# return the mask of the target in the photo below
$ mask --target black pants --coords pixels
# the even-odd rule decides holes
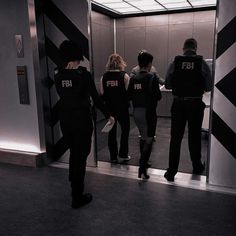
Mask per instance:
[[[118,155],[121,157],[127,157],[128,153],[128,142],[130,126],[130,122],[128,109],[124,109],[126,110],[111,112],[114,117],[116,121],[113,127],[109,133],[108,136],[108,147],[110,152],[110,156],[111,160],[116,160]],[[121,134],[119,151],[118,153],[117,134],[117,122],[118,122],[121,128]]]
[[[92,120],[90,114],[84,114],[79,112],[76,114],[68,114],[68,112],[66,117],[62,117],[60,121],[62,133],[64,138],[68,144],[70,152],[69,165],[69,181],[71,182],[72,194],[73,197],[79,197],[83,193],[84,189],[84,182],[86,167],[86,161],[91,149],[91,140],[93,128]]]
[[[186,121],[188,124],[188,140],[189,150],[193,168],[198,168],[201,162],[201,130],[204,112],[205,105],[201,99],[184,100],[178,99],[174,99],[171,110],[171,136],[169,154],[169,165],[168,172],[173,175],[177,174],[180,157],[181,144],[185,129]]]

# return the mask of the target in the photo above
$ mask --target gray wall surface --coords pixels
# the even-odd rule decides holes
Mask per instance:
[[[44,145],[39,139],[44,135],[40,132],[39,123],[42,122],[38,113],[37,98],[36,94],[34,66],[33,62],[32,43],[30,31],[28,8],[28,4],[27,0],[11,1],[4,0],[0,2],[0,30],[1,34],[0,41],[0,89],[0,105],[1,109],[0,116],[0,148],[26,151],[39,152],[44,151]],[[21,105],[19,99],[18,85],[16,71],[16,66],[22,66],[27,65],[28,84],[29,90],[30,105]],[[24,58],[17,58],[14,37],[17,33],[23,36],[24,50]],[[31,12],[31,16],[33,16],[35,12]]]
[[[92,11],[92,19],[91,17],[92,23],[92,38],[93,56],[94,72],[94,76],[97,87],[98,87],[100,80],[100,79],[103,74],[105,70],[105,66],[107,62],[109,55],[113,53],[114,51],[114,20],[111,18],[102,14]]]
[[[204,58],[213,58],[213,45],[214,39],[215,17],[215,11],[204,11],[200,12],[181,13],[171,14],[125,18],[116,20],[117,28],[117,52],[123,56],[128,65],[126,69],[128,73],[137,63],[137,54],[141,49],[145,49],[152,53],[154,57],[153,65],[157,67],[157,69],[160,75],[164,77],[169,63],[173,60],[174,56],[182,53],[183,42],[186,38],[193,37],[197,39],[198,43],[198,53],[204,56]]]
[[[116,51],[123,57],[127,64],[126,70],[129,74],[131,70],[137,63],[137,55],[140,50],[145,49],[152,53],[154,57],[153,63],[161,77],[164,78],[169,64],[175,56],[182,53],[183,42],[186,38],[193,37],[197,39],[198,43],[198,53],[204,56],[204,59],[213,58],[213,54],[215,27],[215,11],[203,11],[199,12],[182,13],[159,15],[135,17],[124,18],[115,20],[116,28],[116,36],[115,38],[113,19],[96,12],[92,12],[92,36],[95,78],[98,87],[99,81],[101,76],[104,72],[108,56],[113,52],[114,44],[114,36],[116,43]],[[170,116],[170,109],[172,98],[171,94],[167,92],[163,94],[163,98],[158,107],[158,116]]]

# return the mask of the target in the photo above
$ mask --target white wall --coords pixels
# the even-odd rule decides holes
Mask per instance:
[[[4,0],[0,2],[0,30],[1,34],[0,39],[0,105],[0,148],[25,151],[40,152],[44,151],[44,144],[39,140],[43,137],[39,129],[39,124],[38,111],[35,84],[35,79],[32,49],[32,43],[30,33],[28,10],[28,5],[27,0],[11,1]],[[19,99],[18,85],[16,73],[16,66],[21,66],[26,64],[28,73],[28,81],[30,105],[21,105]],[[17,33],[23,35],[24,49],[24,58],[17,58],[14,37]]]

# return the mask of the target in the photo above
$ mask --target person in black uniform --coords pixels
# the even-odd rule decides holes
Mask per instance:
[[[158,79],[160,85],[164,85],[165,81],[157,72],[156,68],[152,65],[152,66],[149,73],[151,73],[155,75]],[[140,71],[140,68],[138,64],[137,66],[133,67],[130,74],[130,77],[136,76]],[[139,52],[138,56],[142,54],[144,52],[148,52],[147,50],[143,49]],[[156,137],[155,135],[154,138],[154,142],[156,138]],[[154,127],[154,130],[156,130],[156,127]],[[140,138],[141,138],[140,134],[139,137]],[[150,164],[149,164],[150,166],[152,165]]]
[[[193,174],[201,174],[205,168],[205,163],[202,163],[201,158],[201,129],[203,118],[205,105],[202,100],[202,98],[204,91],[210,91],[212,87],[212,80],[210,70],[203,57],[196,54],[197,46],[197,41],[192,38],[185,40],[183,50],[184,54],[181,56],[176,56],[174,60],[170,65],[168,69],[165,84],[166,89],[172,89],[172,93],[174,98],[171,110],[171,136],[169,154],[169,166],[164,176],[169,181],[174,181],[174,177],[178,170],[180,156],[181,142],[184,134],[186,122],[188,122],[188,140],[189,148],[193,169]]]
[[[123,162],[128,162],[131,158],[128,154],[128,142],[130,126],[129,111],[129,105],[127,91],[130,77],[128,75],[124,70],[126,65],[122,57],[118,54],[113,54],[109,56],[109,58],[106,67],[106,71],[103,75],[101,79],[101,87],[100,91],[103,99],[108,107],[111,113],[115,118],[115,123],[108,135],[108,146],[110,154],[110,159],[112,163]],[[118,152],[117,135],[117,121],[121,128],[121,134],[119,151]]]
[[[110,122],[114,122],[114,118],[110,116],[110,115],[103,103],[100,99],[96,90],[94,82],[90,74],[85,67],[80,66],[80,63],[83,59],[82,51],[76,43],[72,41],[66,40],[61,43],[59,50],[65,62],[65,66],[58,69],[57,73],[55,73],[55,81],[56,89],[60,98],[60,106],[59,117],[62,134],[69,146],[70,153],[69,164],[69,180],[71,184],[72,194],[72,208],[77,208],[89,203],[92,199],[92,194],[84,194],[84,182],[86,167],[86,159],[90,152],[93,127],[91,112],[91,103],[90,96],[91,96],[96,106],[102,111],[106,118],[109,118]]]
[[[140,151],[141,155],[139,163],[139,167],[138,176],[140,178],[148,179],[150,177],[147,173],[148,163],[151,153],[153,140],[154,138],[157,119],[156,111],[157,103],[161,98],[161,94],[159,86],[159,82],[157,76],[149,71],[152,66],[153,56],[147,52],[143,52],[138,56],[138,60],[140,71],[136,76],[131,77],[128,90],[129,96],[132,101],[133,106],[134,110],[134,119],[139,131],[141,136],[140,143]]]
[[[149,73],[155,74],[158,78],[159,82],[160,85],[164,85],[165,81],[157,72],[156,68],[152,65],[152,66]],[[130,74],[130,77],[136,76],[140,71],[140,68],[138,64],[137,66],[133,67]],[[144,52],[148,52],[147,50],[143,49],[139,52],[138,56]]]

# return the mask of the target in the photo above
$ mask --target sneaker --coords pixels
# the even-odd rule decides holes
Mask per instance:
[[[131,157],[130,156],[124,157],[120,157],[119,155],[119,158],[118,158],[120,162],[126,162],[131,160]]]
[[[200,163],[202,164],[196,168],[193,168],[193,172],[192,173],[196,175],[201,175],[205,169],[205,161],[204,163]]]
[[[174,182],[174,176],[170,174],[168,173],[170,172],[165,172],[164,176],[166,180],[170,182]]]
[[[74,198],[72,198],[72,203],[71,207],[75,209],[79,208],[90,203],[91,202],[93,198],[91,194],[89,193],[88,193],[81,195],[78,199]]]

